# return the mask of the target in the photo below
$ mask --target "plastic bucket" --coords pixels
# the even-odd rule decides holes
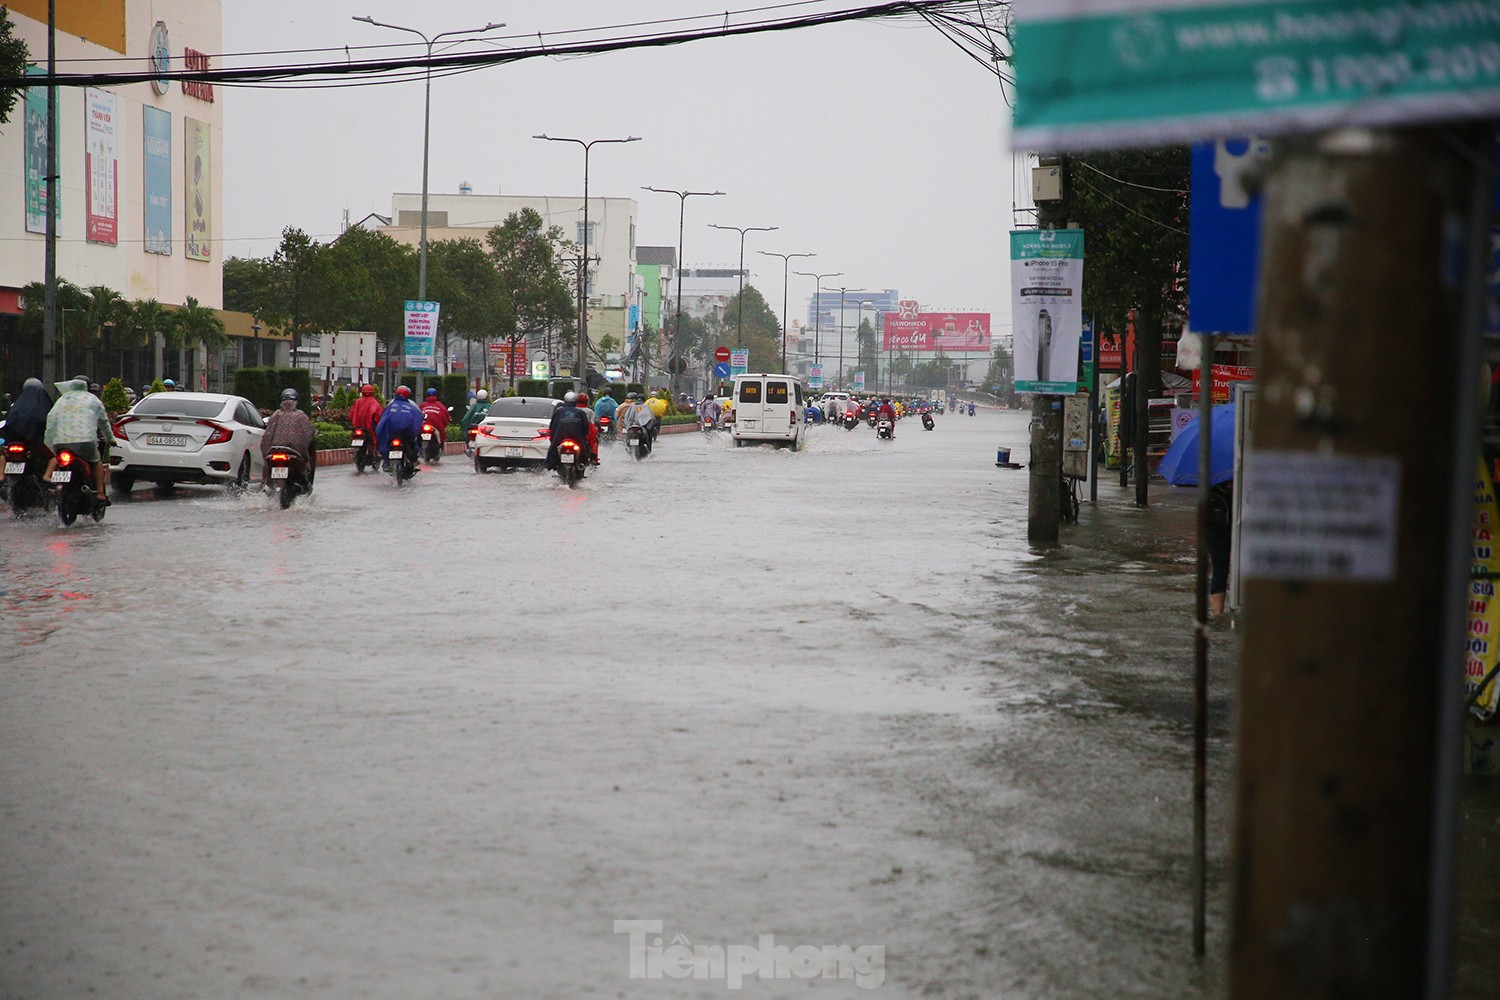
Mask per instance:
[[[996,465],[1005,465],[1010,464],[1011,449],[1002,447],[997,449]]]

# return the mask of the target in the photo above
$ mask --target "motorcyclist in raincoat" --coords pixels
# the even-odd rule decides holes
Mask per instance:
[[[351,429],[363,429],[372,434],[381,418],[384,408],[375,395],[376,391],[372,384],[362,385],[360,398],[353,403],[348,411]]]
[[[461,428],[465,435],[476,424],[484,420],[490,408],[490,403],[487,390],[479,388],[474,401],[466,412],[461,422]]]
[[[571,391],[565,394],[563,403],[553,409],[549,426],[549,447],[544,466],[546,470],[557,470],[561,464],[558,457],[558,449],[561,441],[570,439],[578,442],[586,447],[590,430],[588,419],[588,411],[578,406],[577,394]]]
[[[416,447],[419,443],[419,438],[424,417],[423,411],[410,399],[411,391],[409,387],[402,385],[396,388],[396,396],[385,409],[376,428],[377,445],[383,462],[387,459],[390,448],[390,441],[393,436],[399,435],[406,439],[410,447]]]

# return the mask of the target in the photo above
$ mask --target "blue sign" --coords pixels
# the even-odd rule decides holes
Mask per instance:
[[[1247,334],[1254,333],[1259,259],[1260,198],[1247,189],[1253,175],[1270,155],[1270,145],[1263,139],[1247,137],[1193,145],[1191,159],[1190,241],[1188,287],[1188,329],[1196,333]]]
[[[730,372],[730,365],[726,362],[719,362],[715,364],[714,371],[715,376],[719,378],[725,378],[729,376]]]
[[[1080,342],[1080,359],[1083,364],[1091,364],[1094,360],[1094,344],[1093,321],[1092,317],[1088,317],[1083,320]]]
[[[636,304],[629,305],[628,316],[628,330],[632,332],[639,331],[640,327],[640,306]]]

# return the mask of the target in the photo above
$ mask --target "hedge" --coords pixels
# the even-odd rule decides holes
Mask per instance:
[[[516,382],[516,392],[517,396],[540,397],[545,397],[549,395],[547,381],[536,379],[521,379]]]
[[[696,423],[699,419],[697,415],[683,414],[667,414],[661,418],[662,426],[667,426],[679,424]]]
[[[626,400],[627,388],[624,384],[614,383],[604,388],[603,393],[613,397],[617,403],[623,404]]]
[[[644,396],[646,392],[644,384],[635,382],[626,384],[625,388],[627,393],[633,392],[640,396]]]
[[[351,431],[335,427],[327,430],[321,429],[324,425],[319,425],[320,429],[314,440],[314,450],[322,450],[349,447],[352,436]]]
[[[248,399],[259,409],[277,409],[280,405],[282,391],[287,388],[294,388],[299,394],[298,407],[310,415],[312,387],[311,374],[306,368],[240,368],[235,371],[234,393]]]
[[[468,405],[469,380],[466,374],[448,374],[437,378],[429,377],[425,384],[429,387],[438,387],[439,397],[445,406],[454,407],[461,414]]]

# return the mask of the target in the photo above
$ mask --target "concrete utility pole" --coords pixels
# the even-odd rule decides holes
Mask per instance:
[[[1236,555],[1247,577],[1248,631],[1242,653],[1230,968],[1230,997],[1447,997],[1462,696],[1460,683],[1477,451],[1480,270],[1487,261],[1493,124],[1404,130],[1345,129],[1282,151],[1265,189],[1259,334],[1264,351],[1251,476],[1244,495],[1246,538]],[[1269,561],[1279,539],[1301,536],[1312,552],[1333,551],[1344,538],[1309,530],[1330,501],[1358,512],[1381,479],[1397,489],[1393,519],[1366,519],[1365,551],[1390,552],[1390,572],[1327,561],[1319,574],[1297,571],[1306,561]],[[1275,517],[1256,531],[1256,497]]]
[[[1063,423],[1063,403],[1061,397],[1034,393],[1032,400],[1028,509],[1028,541],[1034,545],[1056,545],[1060,538],[1060,521]],[[1062,228],[1065,222],[1065,201],[1038,201],[1038,227],[1045,229]],[[1043,166],[1058,166],[1063,168],[1063,192],[1065,196],[1067,181],[1065,163],[1056,157],[1042,157],[1039,162]]]
[[[1162,317],[1146,311],[1138,311],[1135,320],[1136,366],[1134,405],[1136,423],[1132,465],[1134,470],[1136,506],[1143,507],[1148,505],[1149,482],[1150,400],[1161,386]]]
[[[57,144],[57,92],[55,77],[56,0],[49,0],[47,42],[48,49],[46,134],[47,138],[45,194],[44,302],[42,356],[42,381],[50,393],[53,383],[61,379],[58,354],[58,313],[56,259],[58,211],[60,183]]]

